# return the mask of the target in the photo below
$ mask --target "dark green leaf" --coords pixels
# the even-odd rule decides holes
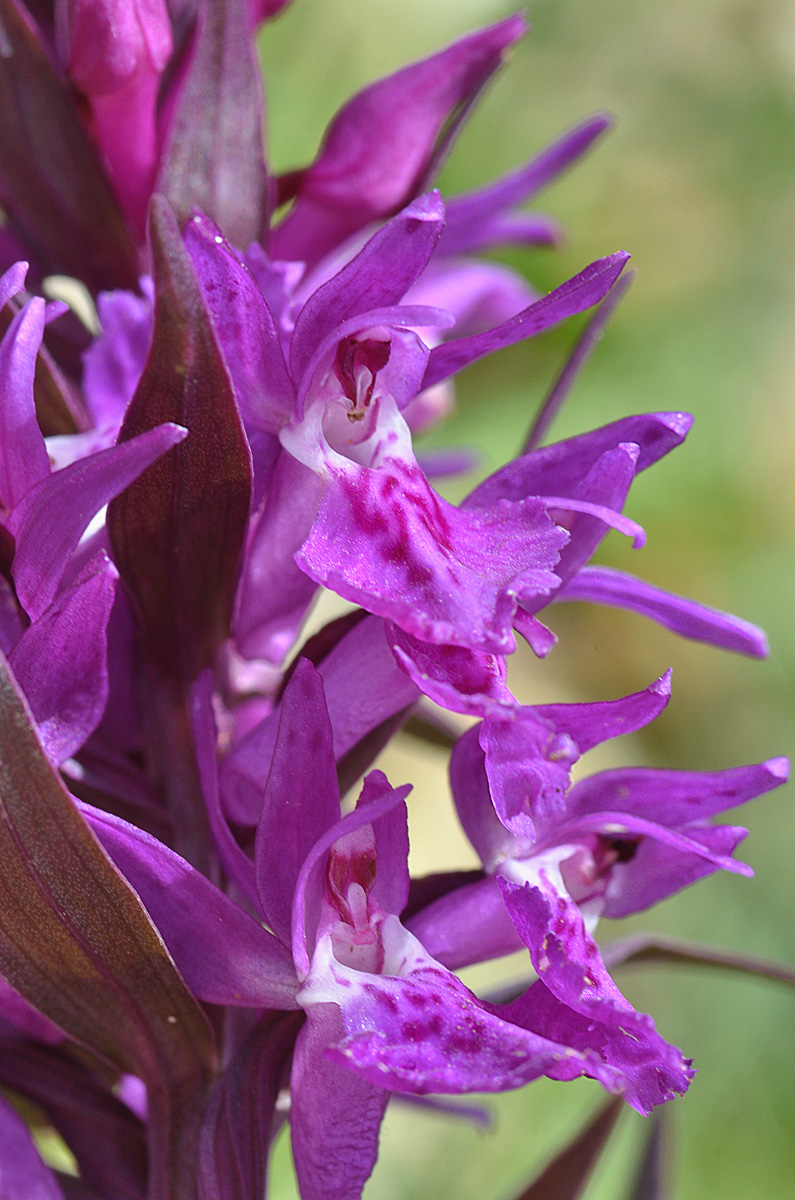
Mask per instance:
[[[199,287],[170,206],[160,197],[153,198],[150,217],[155,286],[154,328],[150,353],[140,382],[127,411],[120,437],[123,442],[166,421],[186,425],[190,434],[180,446],[163,456],[109,506],[108,525],[116,563],[136,605],[148,654],[168,675],[188,681],[213,662],[216,650],[228,633],[251,496],[250,455],[231,384]]]
[[[201,1010],[186,987],[137,896],[113,866],[87,826],[42,749],[29,711],[4,658],[0,657],[0,972],[26,999],[73,1038],[123,1070],[139,1075],[148,1087],[152,1118],[150,1125],[151,1200],[188,1200],[192,1155],[213,1060],[212,1037]]]
[[[0,0],[0,196],[17,226],[51,272],[61,272],[83,280],[91,290],[137,287],[138,271],[137,254],[110,185],[62,78],[57,74],[26,11],[17,0]]]
[[[670,1133],[669,1118],[664,1107],[656,1110],[650,1119],[644,1152],[639,1165],[637,1174],[627,1200],[667,1200],[672,1195],[670,1184]]]

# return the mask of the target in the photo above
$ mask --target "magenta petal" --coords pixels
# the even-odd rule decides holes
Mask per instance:
[[[154,185],[160,150],[156,119],[156,110],[161,71],[144,53],[141,64],[129,79],[111,92],[91,97],[89,106],[92,128],[122,210],[139,238],[143,240],[145,234],[147,207]],[[163,3],[161,7],[163,24],[170,35],[170,23]],[[137,7],[124,2],[120,7],[128,10]]]
[[[292,935],[293,957],[299,973],[303,979],[309,971],[310,959],[314,950],[314,934],[318,927],[321,900],[325,885],[322,870],[328,852],[337,840],[368,825],[372,825],[378,843],[379,836],[379,822],[401,806],[405,813],[405,798],[411,790],[411,784],[393,790],[382,772],[373,772],[365,781],[362,797],[365,801],[330,828],[321,836],[305,860],[296,885],[292,914]],[[404,853],[403,860],[404,880],[398,880],[398,890],[408,893]],[[386,833],[394,835],[395,825],[387,821]],[[391,862],[395,863],[395,856],[390,854]]]
[[[575,784],[569,795],[568,810],[571,819],[618,807],[623,812],[664,821],[667,825],[678,826],[701,820],[746,802],[779,786],[787,781],[789,764],[785,758],[775,758],[762,763],[715,772],[696,772],[641,768],[623,768],[593,775]]]
[[[64,1195],[51,1169],[44,1164],[38,1152],[27,1124],[8,1100],[0,1095],[0,1161],[3,1170],[0,1178],[3,1200],[64,1200]]]
[[[572,901],[548,888],[514,885],[500,877],[499,883],[505,902],[517,930],[530,951],[531,959],[543,986],[571,1012],[569,1037],[563,1034],[568,1017],[561,1013],[559,1035],[575,1047],[598,1049],[593,1070],[586,1070],[612,1091],[622,1093],[626,1101],[641,1112],[649,1113],[654,1105],[686,1091],[692,1072],[679,1051],[667,1043],[656,1031],[651,1017],[636,1013],[612,981],[602,961],[596,943],[586,931],[580,911]],[[507,1010],[517,1016],[532,998],[529,992]],[[608,1071],[599,1070],[600,1048]],[[584,1031],[587,1036],[584,1046],[577,1035]]]
[[[296,559],[309,576],[371,612],[386,617],[420,640],[472,648],[490,653],[510,653],[516,645],[510,626],[518,602],[551,592],[558,581],[553,569],[567,536],[552,523],[541,500],[530,499],[516,503],[501,502],[490,508],[458,510],[433,492],[415,462],[385,456],[378,469],[364,468],[337,456],[328,465],[321,505],[311,532]]]
[[[119,429],[125,410],[134,393],[142,374],[149,348],[152,322],[150,300],[127,291],[100,293],[97,304],[101,330],[84,355],[83,389],[96,426]]]
[[[359,229],[400,209],[425,185],[470,104],[501,62],[507,49],[524,31],[524,18],[515,16],[463,38],[439,53],[372,84],[350,100],[331,122],[316,162],[299,176],[295,206],[272,236],[269,252],[276,258],[314,262]]]
[[[643,910],[720,869],[748,833],[744,828],[726,825],[685,827],[691,851],[698,847],[703,853],[683,852],[680,847],[666,844],[652,837],[645,837],[640,841],[630,862],[614,866],[605,896],[604,917],[619,918]]]
[[[465,506],[491,504],[498,498],[519,499],[529,495],[575,495],[582,480],[606,452],[613,451],[621,444],[636,444],[640,450],[635,473],[645,470],[682,443],[692,424],[692,418],[685,413],[648,413],[623,419],[582,435],[535,450],[507,464],[484,481],[464,501]]]
[[[625,252],[619,252],[592,263],[577,275],[506,322],[487,331],[470,337],[450,340],[432,349],[423,383],[426,388],[450,376],[476,360],[497,350],[542,332],[563,320],[593,306],[601,300],[614,284],[629,257]]]
[[[339,325],[358,314],[398,304],[426,266],[439,240],[444,220],[444,206],[437,191],[417,199],[373,235],[358,254],[309,298],[298,316],[291,341],[290,367],[294,378],[298,379],[304,373],[317,346]]]
[[[438,306],[452,313],[455,318],[456,336],[461,337],[484,331],[511,318],[537,298],[537,294],[522,277],[512,270],[498,263],[464,259],[439,259],[437,255],[406,297],[406,303],[425,303]]]
[[[303,418],[306,401],[320,368],[328,368],[337,345],[344,339],[374,327],[383,326],[393,331],[414,328],[450,328],[454,323],[454,317],[444,309],[422,305],[394,305],[361,313],[346,320],[330,332],[314,350],[300,382],[296,404],[296,413],[299,420]],[[420,357],[419,370],[414,362],[408,374],[409,386],[404,382],[400,388],[390,387],[390,391],[399,406],[408,403],[420,389],[428,353],[427,348],[416,334],[407,334],[402,343],[404,354],[399,356],[399,364],[405,356],[405,350],[414,346],[413,358]],[[396,367],[391,362],[385,367],[385,376],[390,379]]]
[[[379,1128],[390,1096],[384,1088],[368,1082],[326,1056],[326,1049],[343,1036],[342,1021],[332,1004],[313,1006],[296,1042],[291,1079],[291,1134],[294,1163],[302,1200],[351,1200],[358,1198],[377,1161]]]
[[[482,653],[461,647],[438,645],[419,641],[390,622],[387,626],[387,636],[395,657],[420,691],[442,707],[449,710],[475,716],[483,716],[496,708],[515,708],[516,702],[507,685],[505,659],[501,656]]]
[[[328,828],[340,820],[340,800],[333,752],[331,727],[320,675],[307,659],[300,659],[282,697],[278,725],[269,772],[264,790],[263,807],[256,840],[256,882],[264,916],[278,937],[287,944],[290,938],[292,901],[301,867],[313,846]]]
[[[370,893],[377,905],[387,913],[398,914],[405,908],[408,901],[410,884],[408,865],[409,846],[407,809],[405,805],[398,804],[386,810],[373,825],[377,866],[377,873]],[[357,812],[366,814],[369,806],[380,801],[391,789],[387,778],[382,771],[374,770],[365,777],[357,805]],[[396,789],[406,795],[405,789]]]
[[[215,224],[201,214],[195,214],[185,228],[185,242],[203,289],[234,385],[241,415],[246,426],[275,433],[293,413],[295,391],[287,369],[274,318],[255,280],[230,247]]]
[[[578,744],[563,725],[539,718],[537,708],[522,708],[512,718],[490,717],[480,727],[479,740],[484,752],[489,789],[496,813],[503,825],[517,837],[531,843],[550,825],[554,828],[566,814],[566,797],[571,769],[579,756]]]
[[[340,762],[374,730],[409,706],[417,697],[417,690],[395,661],[388,647],[382,620],[370,617],[360,621],[318,662],[333,732],[335,758]],[[224,803],[230,819],[244,825],[256,825],[261,811],[265,784],[273,753],[279,717],[278,709],[256,726],[231,752],[222,765],[222,784]]]
[[[12,585],[4,577],[0,577],[0,650],[7,656],[25,631],[25,620],[16,599]]]
[[[0,277],[0,308],[4,307],[9,300],[23,290],[28,269],[28,263],[20,261],[10,266]]]
[[[572,493],[574,497],[619,513],[623,505],[636,472],[639,449],[636,444],[626,443],[601,455]],[[565,524],[570,533],[570,541],[562,551],[556,572],[564,582],[572,578],[589,559],[608,531],[610,525],[598,516],[570,509],[571,516],[563,523],[557,515],[558,511],[555,507],[554,512],[559,524]],[[553,507],[552,501],[545,497],[549,508]]]
[[[233,623],[234,635],[240,652],[247,658],[264,658],[277,665],[281,664],[291,648],[318,587],[296,564],[294,556],[309,533],[316,514],[323,484],[316,474],[282,449],[278,456],[263,505],[250,524],[247,547],[243,560]]]
[[[187,431],[178,425],[164,424],[124,443],[82,459],[42,480],[22,498],[10,515],[8,525],[16,540],[16,551],[12,571],[20,601],[32,619],[41,616],[54,598],[61,578],[72,553],[93,516],[110,500],[118,495],[151,464],[186,437]]]
[[[507,912],[496,879],[489,877],[450,892],[419,912],[406,923],[406,927],[422,944],[431,956],[451,971],[522,950],[523,944]]]
[[[466,834],[486,869],[491,870],[511,851],[513,840],[497,814],[487,778],[485,752],[479,739],[484,726],[480,724],[465,732],[459,739],[452,751],[449,768],[452,791],[459,819]]]
[[[647,617],[681,636],[758,658],[768,657],[769,647],[765,633],[756,626],[740,618],[666,591],[623,572],[607,567],[584,567],[556,594],[555,601],[586,601],[629,610]]]
[[[557,636],[534,616],[523,609],[518,608],[513,620],[513,627],[525,640],[538,658],[545,658],[558,642]]]
[[[108,694],[107,628],[114,599],[118,574],[105,553],[100,551],[87,565],[69,590],[62,593],[43,615],[30,625],[10,655],[9,662],[33,712],[44,748],[55,765],[59,766],[82,746],[101,720]]]
[[[44,330],[45,306],[43,299],[35,297],[14,317],[0,344],[0,499],[8,509],[13,508],[32,487],[50,474],[50,465],[43,437],[37,424],[34,400],[34,374],[37,356]]]
[[[567,704],[534,706],[532,711],[539,717],[554,724],[556,728],[570,736],[576,743],[581,754],[604,741],[644,727],[663,711],[670,699],[670,684],[671,672],[668,671],[646,689],[614,701],[574,704]]]
[[[498,1011],[480,1002],[452,973],[425,956],[404,976],[369,975],[332,965],[329,995],[335,990],[347,1036],[327,1053],[367,1080],[395,1091],[421,1095],[430,1092],[458,1094],[474,1091],[495,1092],[517,1087],[544,1074],[561,1079],[573,1079],[588,1070],[578,1054],[564,1054],[564,1047],[502,1019]],[[404,932],[404,936],[419,949],[418,944]]]
[[[448,203],[445,229],[439,249],[442,254],[461,254],[489,248],[497,242],[494,216],[502,217],[501,211],[523,203],[549,183],[586,152],[611,124],[610,118],[599,113],[579,124],[547,147],[525,165],[482,188],[453,198]]]
[[[714,852],[707,839],[690,836],[691,826],[675,830],[666,827],[659,823],[619,811],[606,811],[564,822],[554,841],[579,841],[586,834],[597,833],[609,839],[637,841],[650,838],[684,856],[694,855],[711,863],[715,867],[748,877],[754,874],[749,866],[718,851]],[[693,830],[697,835],[701,827],[694,825]],[[732,846],[740,839],[735,837]]]
[[[148,834],[117,817],[85,805],[79,805],[104,848],[143,902],[190,989],[206,1003],[239,1005],[256,1008],[294,1009],[297,986],[289,951],[184,859]]]

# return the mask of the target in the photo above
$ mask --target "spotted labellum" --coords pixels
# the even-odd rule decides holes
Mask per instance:
[[[375,1167],[381,1122],[391,1099],[478,1117],[454,1098],[586,1077],[645,1115],[689,1088],[693,1065],[618,989],[594,936],[600,918],[632,915],[716,870],[751,874],[733,855],[746,830],[710,820],[786,780],[786,759],[710,772],[625,767],[572,777],[581,755],[653,721],[670,701],[670,673],[625,698],[528,707],[512,694],[506,664],[521,640],[542,663],[555,646],[554,604],[577,600],[633,610],[682,636],[757,658],[768,653],[764,634],[750,623],[589,560],[611,528],[641,547],[645,532],[624,510],[634,478],[683,443],[692,421],[684,412],[639,413],[553,444],[547,429],[627,285],[626,252],[611,251],[544,295],[484,254],[496,247],[555,246],[557,223],[524,205],[593,146],[610,122],[596,114],[503,177],[461,196],[440,194],[438,170],[469,110],[525,30],[522,16],[509,17],[363,88],[332,117],[313,162],[276,176],[263,155],[264,103],[255,36],[285,0],[0,1],[0,197],[4,218],[0,247],[0,1084],[0,1193],[11,1200],[263,1200],[273,1143],[287,1124],[302,1200],[356,1200]],[[422,451],[420,437],[453,406],[455,375],[470,364],[587,312],[584,326],[520,453],[452,504],[432,480],[471,469],[467,453]],[[412,879],[409,868],[408,780],[386,778],[378,755],[404,729],[448,747],[452,801],[479,867]],[[527,978],[509,994],[476,995],[460,970],[519,951]],[[54,273],[80,281],[97,307],[97,331],[39,293]],[[24,1118],[34,1112],[70,1156],[43,1156]],[[322,625],[312,613],[324,589],[345,601],[343,615]],[[586,1161],[576,1139],[569,1166]]]

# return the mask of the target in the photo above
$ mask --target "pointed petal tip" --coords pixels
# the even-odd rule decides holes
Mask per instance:
[[[616,119],[613,114],[607,111],[598,111],[586,118],[583,123],[583,128],[589,130],[594,137],[613,128],[616,123]]]
[[[631,460],[633,464],[636,464],[640,456],[640,447],[637,443],[631,442],[623,442],[619,444],[618,448],[626,453]]]
[[[652,684],[649,690],[658,694],[666,698],[666,702],[670,698],[671,692],[672,669],[670,667],[659,679]]]
[[[661,412],[654,414],[660,422],[666,425],[673,432],[683,439],[687,436],[691,429],[694,422],[694,415],[681,411],[674,411],[670,412]]]
[[[755,875],[753,868],[748,864],[738,860],[729,859],[723,867],[732,873],[737,874],[746,878],[753,878]],[[742,830],[739,840],[743,840],[748,834],[748,830]]]
[[[434,188],[413,200],[403,211],[402,217],[412,217],[419,220],[433,222],[443,220],[445,215],[445,204],[439,188]]]
[[[495,32],[499,30],[504,31],[506,48],[524,36],[531,28],[525,10],[520,10],[491,27]]]
[[[781,756],[765,761],[762,765],[777,782],[774,786],[778,786],[788,781],[790,764],[788,757]]]

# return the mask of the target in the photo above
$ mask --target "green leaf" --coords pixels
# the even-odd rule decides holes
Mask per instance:
[[[119,440],[123,442],[162,423],[171,421],[189,428],[187,440],[153,464],[109,506],[108,526],[117,566],[136,604],[146,651],[168,676],[188,682],[214,662],[215,652],[228,633],[250,503],[252,473],[250,457],[231,382],[196,278],[171,208],[162,197],[154,197],[149,215],[155,283],[154,327],[150,351],[141,380],[126,413]]]
[[[149,1088],[151,1200],[189,1200],[195,1142],[213,1066],[212,1034],[201,1010],[184,983],[141,902],[101,849],[43,751],[30,713],[4,657],[0,656],[0,972],[24,998],[73,1038],[123,1070],[140,1076]]]

